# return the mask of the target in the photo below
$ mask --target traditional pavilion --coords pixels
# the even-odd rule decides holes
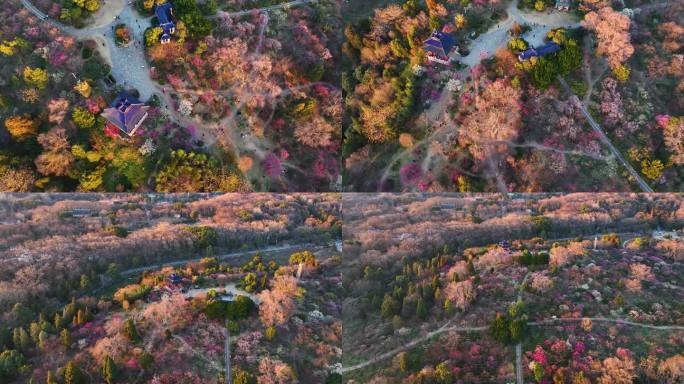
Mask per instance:
[[[160,41],[163,45],[171,41],[171,35],[175,34],[176,30],[176,26],[173,15],[173,6],[171,2],[168,2],[155,6],[155,15],[157,18],[159,23],[159,27],[163,28],[163,32],[160,37]]]
[[[552,41],[550,41],[542,46],[528,49],[520,53],[518,57],[519,61],[524,61],[529,59],[533,57],[542,57],[559,51],[561,48],[559,45]]]
[[[434,62],[447,65],[450,64],[451,60],[450,53],[457,47],[456,40],[452,34],[444,31],[433,30],[431,35],[423,44],[423,48],[427,55],[428,60]]]
[[[148,116],[148,111],[150,107],[145,105],[137,99],[125,92],[121,92],[113,102],[111,107],[104,110],[102,115],[108,122],[108,126],[112,126],[118,128],[121,132],[127,136],[132,137]]]

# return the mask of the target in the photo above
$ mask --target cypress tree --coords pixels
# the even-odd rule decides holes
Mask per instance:
[[[79,367],[73,361],[69,361],[65,369],[64,374],[64,384],[84,384],[84,378],[82,373]]]
[[[72,339],[69,330],[65,328],[60,333],[60,340],[62,344],[63,345],[68,348],[70,347],[72,343]]]
[[[118,370],[115,363],[111,357],[107,355],[104,360],[103,364],[102,371],[103,378],[107,384],[111,384],[115,382],[118,377]]]

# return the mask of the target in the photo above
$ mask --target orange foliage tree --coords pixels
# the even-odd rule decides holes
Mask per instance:
[[[582,24],[585,28],[595,31],[598,41],[597,54],[606,56],[611,69],[617,67],[631,57],[634,52],[634,48],[631,43],[629,34],[630,20],[628,16],[614,10],[610,7],[604,7],[597,11],[593,11],[586,14]]]
[[[27,139],[27,138],[36,134],[37,130],[36,124],[34,122],[27,114],[22,116],[13,116],[5,120],[5,126],[9,132],[15,140],[20,141]]]

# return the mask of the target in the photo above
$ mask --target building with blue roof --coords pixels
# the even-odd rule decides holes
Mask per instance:
[[[108,122],[108,124],[114,126],[127,136],[132,137],[148,116],[148,111],[150,107],[145,105],[136,98],[125,92],[120,92],[110,107],[103,111],[102,115]]]
[[[179,275],[175,273],[173,273],[168,276],[168,279],[171,284],[178,284],[182,283],[182,277]]]
[[[557,10],[564,11],[569,11],[571,7],[572,3],[571,0],[556,0],[555,3],[555,7]]]
[[[524,61],[529,59],[533,57],[542,57],[554,53],[558,52],[561,48],[558,44],[552,41],[550,41],[542,46],[528,49],[519,54],[518,57],[519,61]]]
[[[457,47],[457,43],[455,37],[451,34],[443,31],[433,30],[431,36],[423,42],[423,48],[427,55],[429,61],[437,62],[443,64],[449,64],[451,61],[450,53]]]
[[[163,28],[163,32],[160,37],[160,41],[163,45],[171,41],[171,35],[175,34],[176,30],[176,26],[173,15],[173,6],[171,2],[167,2],[162,4],[155,6],[155,15],[159,23],[159,27]]]

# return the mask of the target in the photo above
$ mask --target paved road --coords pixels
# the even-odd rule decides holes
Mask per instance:
[[[132,6],[127,4],[117,16],[103,25],[91,28],[78,29],[61,23],[49,17],[37,8],[28,0],[21,0],[23,6],[43,21],[80,40],[91,39],[95,40],[104,59],[110,66],[112,76],[126,88],[134,88],[139,90],[141,100],[148,100],[154,93],[160,93],[161,88],[159,84],[150,77],[149,66],[146,60],[144,49],[144,31],[150,24],[151,17],[142,17]],[[230,13],[220,13],[212,17],[226,16],[233,17],[250,14],[254,12],[266,12],[278,9],[284,9],[309,3],[314,0],[298,0],[261,8],[253,9]],[[135,43],[127,47],[116,46],[112,26],[121,23],[126,24]]]
[[[636,170],[632,167],[630,163],[626,161],[622,155],[612,143],[598,123],[593,118],[588,111],[584,103],[581,103],[581,111],[593,129],[599,136],[601,140],[610,150],[613,154],[626,169],[635,180],[643,192],[652,193],[655,191],[644,181]],[[559,75],[558,79],[563,88],[572,95],[575,95],[563,77]]]
[[[261,249],[256,249],[245,251],[230,253],[216,256],[216,258],[220,260],[258,253],[265,253],[276,252],[293,249],[300,249],[312,247],[314,245],[310,243],[303,244],[288,245],[278,246],[274,246]],[[122,275],[129,275],[143,272],[148,270],[157,269],[166,266],[173,266],[186,264],[190,262],[196,262],[201,260],[203,258],[193,258],[189,259],[186,259],[150,265],[143,267],[129,269],[121,272]]]
[[[112,76],[122,85],[126,88],[134,88],[139,90],[141,100],[147,100],[158,91],[158,84],[150,76],[148,64],[145,57],[144,48],[144,31],[150,24],[151,18],[140,16],[131,5],[124,6],[119,14],[109,22],[97,27],[78,29],[61,23],[49,17],[37,8],[28,0],[21,0],[23,6],[43,21],[80,40],[93,39],[98,45],[98,50],[102,55],[105,62],[110,65]],[[126,47],[120,47],[116,45],[112,26],[121,23],[126,24],[129,29],[132,39],[136,42]]]
[[[459,60],[470,68],[480,63],[482,59],[493,55],[496,49],[500,47],[505,46],[510,37],[507,33],[515,22],[521,25],[527,24],[531,29],[523,34],[532,47],[543,44],[545,35],[548,30],[561,27],[569,29],[579,27],[580,24],[572,14],[565,12],[554,11],[540,12],[528,12],[517,9],[518,1],[516,0],[510,3],[506,10],[507,18],[499,22],[484,33],[480,35],[470,43],[470,53]]]
[[[516,384],[524,384],[523,372],[522,365],[522,342],[518,342],[515,347],[516,361],[515,369],[516,371]],[[525,284],[531,273],[532,272],[527,272],[522,281],[519,285],[518,292],[517,300],[522,302],[523,296],[523,291]]]

